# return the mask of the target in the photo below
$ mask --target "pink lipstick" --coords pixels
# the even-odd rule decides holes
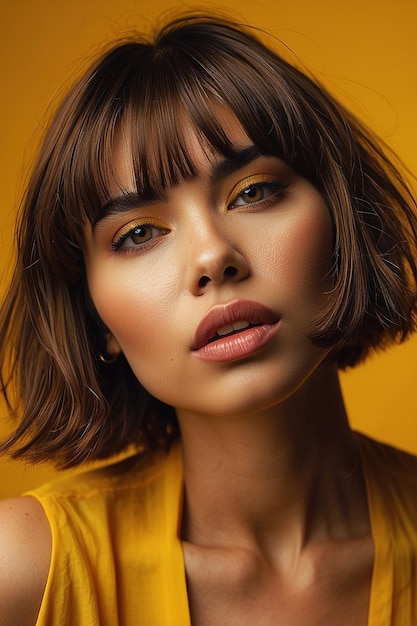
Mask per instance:
[[[238,299],[226,304],[218,305],[209,310],[197,326],[192,349],[195,355],[203,361],[224,362],[244,358],[256,352],[266,345],[275,334],[279,321],[279,317],[267,307],[256,302]]]

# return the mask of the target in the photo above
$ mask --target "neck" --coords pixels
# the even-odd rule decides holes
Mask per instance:
[[[233,417],[209,416],[179,411],[178,416],[182,433],[185,481],[184,539],[197,543],[223,545],[233,537],[239,542],[252,544],[260,541],[276,541],[278,537],[287,544],[291,543],[301,550],[303,545],[325,535],[341,538],[366,532],[367,521],[365,496],[359,469],[359,456],[354,436],[349,428],[336,370],[332,368],[322,368],[290,399],[260,413]]]

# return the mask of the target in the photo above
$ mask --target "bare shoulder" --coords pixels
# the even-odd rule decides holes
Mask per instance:
[[[51,557],[52,544],[49,523],[41,506],[35,498],[29,497],[18,497],[0,501],[0,624],[27,626],[35,626],[48,575]]]

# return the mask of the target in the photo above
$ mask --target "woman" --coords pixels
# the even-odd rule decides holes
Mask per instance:
[[[372,351],[406,339],[416,326],[416,205],[395,165],[373,137],[320,86],[265,47],[250,31],[211,17],[190,17],[169,23],[150,40],[121,42],[103,54],[71,90],[49,127],[25,198],[18,237],[19,251],[16,271],[2,310],[0,337],[3,391],[12,411],[23,414],[14,434],[2,446],[18,457],[53,460],[64,468],[94,459],[110,459],[103,467],[77,473],[2,504],[0,621],[9,624],[180,624],[272,624],[405,625],[417,620],[416,533],[417,497],[416,458],[351,432],[338,380],[338,370],[361,362]],[[117,463],[110,458],[133,444],[136,452]]]

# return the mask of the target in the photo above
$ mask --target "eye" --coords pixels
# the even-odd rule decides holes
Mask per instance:
[[[139,223],[129,223],[117,232],[111,243],[112,250],[116,252],[141,250],[151,245],[161,236],[168,233],[168,229],[156,224],[144,223]]]
[[[274,198],[278,196],[284,190],[290,185],[279,181],[261,181],[243,181],[244,187],[240,185],[238,189],[235,189],[232,195],[233,201],[229,204],[229,208],[233,208],[239,206],[255,205]]]

